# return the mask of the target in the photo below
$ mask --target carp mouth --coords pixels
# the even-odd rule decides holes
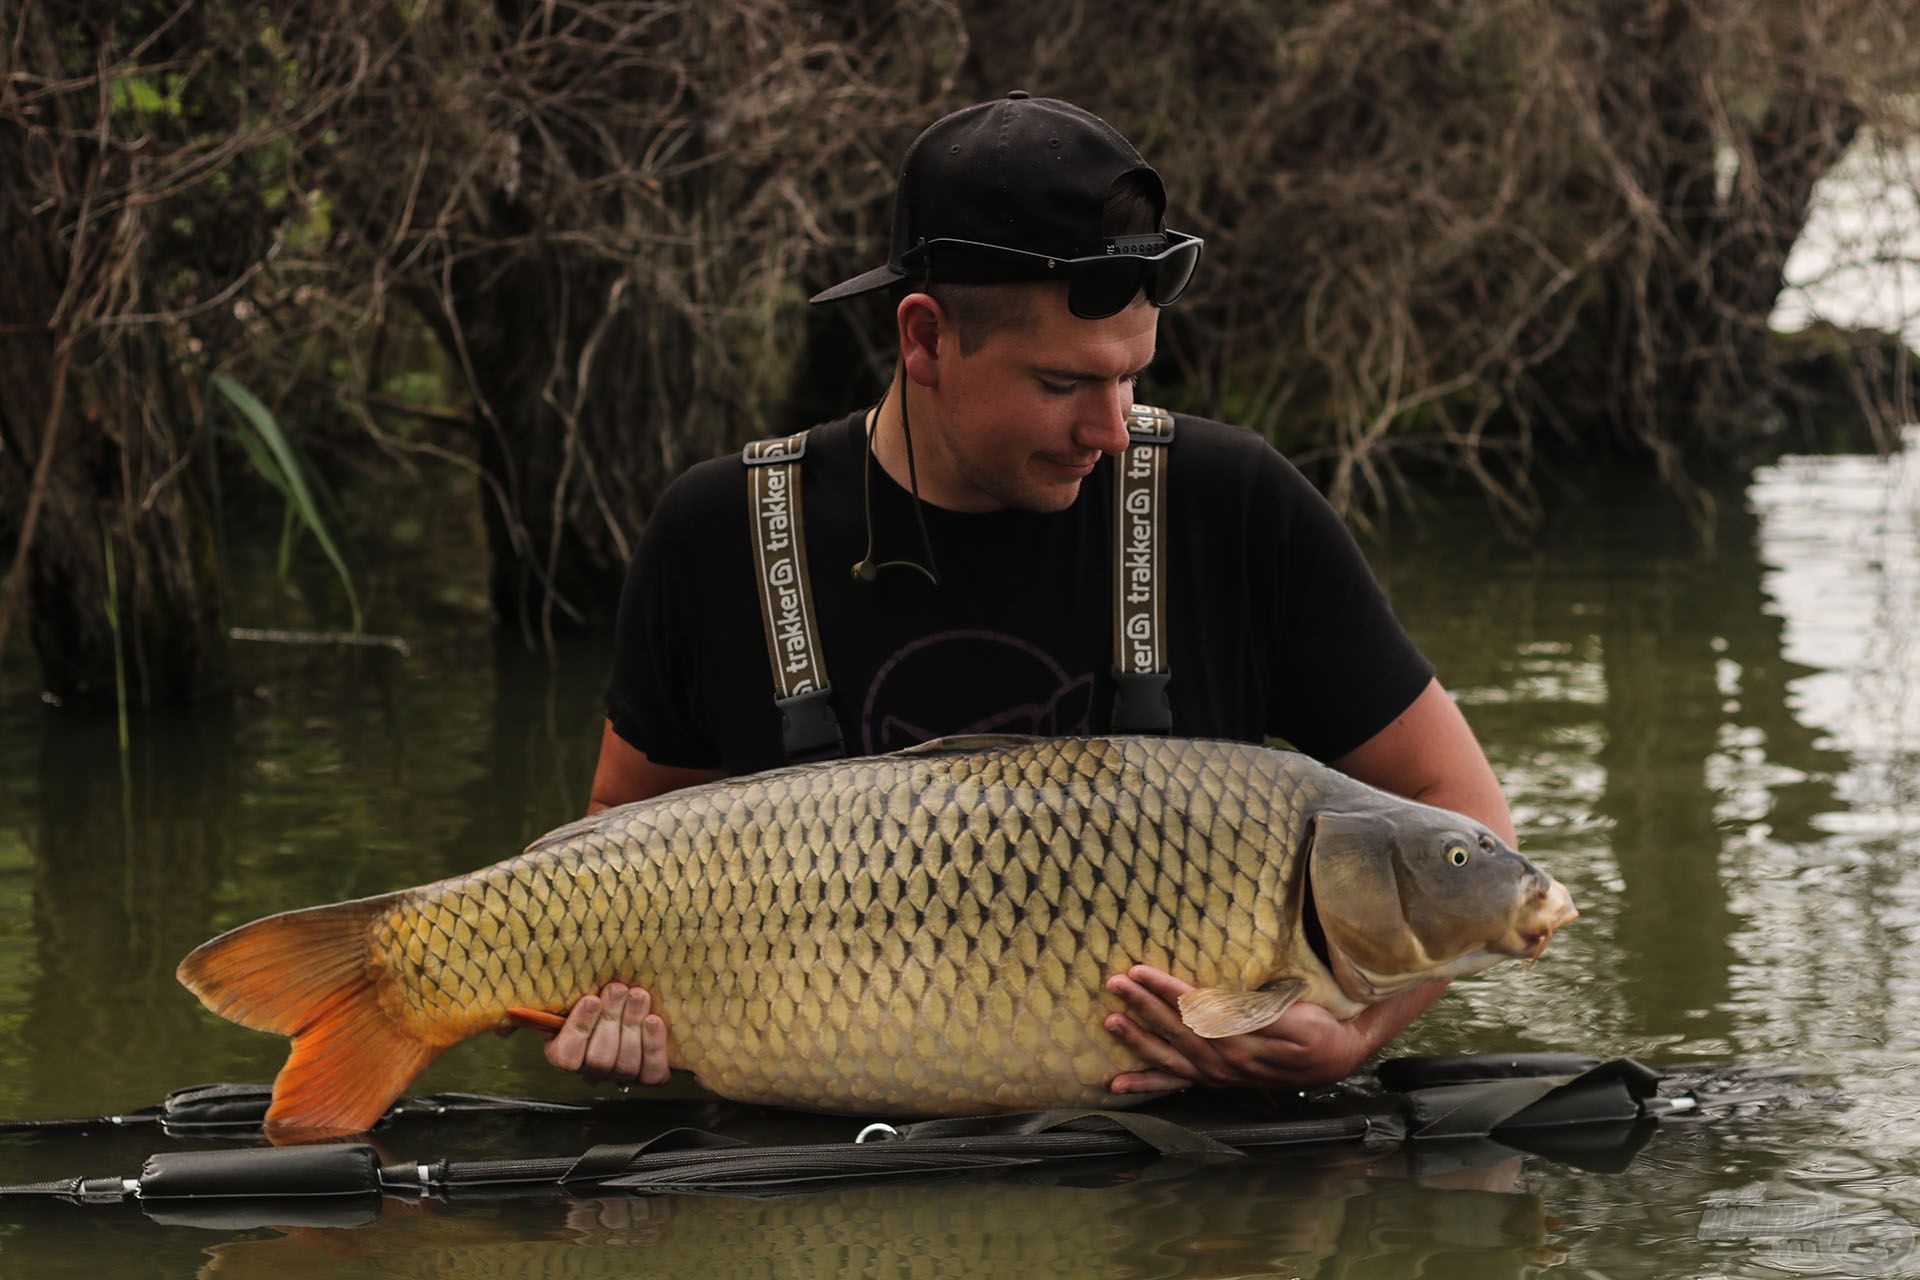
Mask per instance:
[[[1530,963],[1538,959],[1557,930],[1579,917],[1566,887],[1545,873],[1537,873],[1545,883],[1535,885],[1523,903],[1513,930],[1497,944],[1497,948],[1507,954],[1527,959]]]

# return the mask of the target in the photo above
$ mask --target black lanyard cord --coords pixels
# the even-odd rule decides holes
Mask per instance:
[[[874,562],[875,532],[872,507],[871,474],[874,457],[873,443],[880,415],[891,389],[884,393],[867,417],[862,483],[867,542],[864,557],[852,567],[853,576],[864,582],[875,582],[881,570],[896,567],[911,569],[923,575],[936,588],[940,586],[938,571],[918,489],[914,450],[908,418],[904,365],[902,361],[900,381],[902,388],[901,414],[915,518],[927,564],[908,560]]]

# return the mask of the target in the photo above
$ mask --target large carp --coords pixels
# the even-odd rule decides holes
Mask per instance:
[[[444,1048],[503,1022],[511,1006],[558,1012],[614,978],[646,986],[670,1028],[670,1059],[727,1098],[829,1111],[948,1114],[1102,1103],[1112,1076],[1139,1065],[1102,1024],[1119,1002],[1102,982],[1131,963],[1153,964],[1195,985],[1180,1007],[1195,1032],[1215,1038],[1263,1026],[1300,998],[1345,1016],[1420,982],[1478,972],[1505,956],[1535,956],[1574,913],[1567,890],[1473,819],[1385,794],[1295,753],[1227,742],[1120,737],[1088,739],[949,738],[896,754],[789,768],[679,791],[561,827],[508,862],[418,888],[263,918],[201,945],[179,965],[179,979],[213,1011],[243,1025],[294,1037],[267,1119],[268,1133],[285,1140],[364,1130]]]

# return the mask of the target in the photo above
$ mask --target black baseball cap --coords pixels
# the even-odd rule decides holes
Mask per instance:
[[[1115,183],[1130,173],[1142,175],[1156,205],[1156,224],[1164,220],[1166,193],[1158,174],[1117,130],[1088,111],[1056,98],[1035,98],[1017,89],[1005,98],[969,106],[935,121],[909,146],[900,164],[888,262],[814,295],[810,302],[826,303],[872,292],[920,275],[903,261],[920,245],[941,239],[998,245],[1035,257],[1024,261],[1017,255],[981,257],[941,269],[942,279],[972,283],[1004,283],[1048,278],[1037,259],[1073,260],[1112,252],[1102,226],[1106,203]]]

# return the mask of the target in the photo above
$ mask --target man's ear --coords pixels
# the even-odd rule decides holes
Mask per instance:
[[[927,293],[914,292],[901,299],[896,312],[899,347],[907,376],[924,387],[935,388],[939,385],[940,343],[943,336],[951,336],[949,321],[939,303]]]

